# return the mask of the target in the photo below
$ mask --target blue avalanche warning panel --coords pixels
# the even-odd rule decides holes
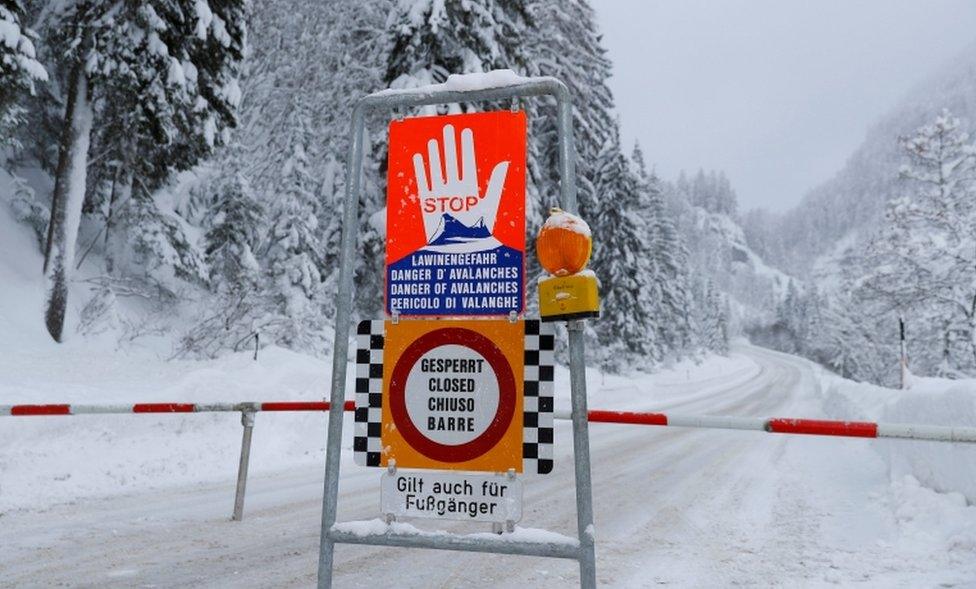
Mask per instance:
[[[525,192],[526,121],[524,112],[496,112],[411,118],[390,122],[389,145],[385,295],[386,313],[404,316],[493,316],[524,312],[525,288]]]

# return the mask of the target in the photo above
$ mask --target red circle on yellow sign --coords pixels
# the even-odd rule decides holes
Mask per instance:
[[[389,392],[390,410],[394,423],[404,440],[417,451],[431,459],[446,462],[462,462],[478,458],[492,449],[503,437],[510,424],[515,412],[516,390],[514,374],[505,356],[490,339],[472,330],[463,328],[441,328],[421,336],[406,348],[395,365],[391,376]],[[446,345],[456,345],[470,348],[485,358],[497,378],[499,392],[497,409],[494,417],[485,430],[472,441],[456,445],[444,444],[428,438],[418,429],[408,413],[406,401],[406,383],[411,370],[424,354],[438,347]]]

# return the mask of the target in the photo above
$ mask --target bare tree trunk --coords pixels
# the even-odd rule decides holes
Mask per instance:
[[[119,168],[116,172],[113,182],[106,222],[104,244],[106,271],[109,276],[113,275],[115,270],[115,256],[110,244],[111,236],[118,212],[116,208],[124,207],[131,197],[133,185],[133,175],[129,153],[129,147],[125,146],[126,153],[119,164]]]
[[[84,64],[78,63],[72,67],[69,79],[67,105],[56,173],[44,267],[46,282],[46,302],[45,321],[47,329],[55,341],[61,342],[65,316],[69,276],[73,263],[75,246],[84,198],[92,117],[87,76],[84,71]]]
[[[105,232],[103,244],[106,274],[110,276],[114,273],[114,256],[110,249],[110,238],[115,204],[117,200],[117,196],[119,180],[119,176],[121,172],[121,163],[117,163],[113,177],[108,206],[106,213]]]
[[[943,322],[942,362],[941,363],[940,376],[947,377],[953,373],[953,368],[951,364],[951,345],[952,341],[951,336],[952,323],[947,320]]]

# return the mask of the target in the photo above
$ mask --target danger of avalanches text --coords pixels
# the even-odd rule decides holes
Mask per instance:
[[[427,408],[430,413],[454,413],[455,415],[446,416],[428,415],[426,426],[428,431],[450,431],[471,432],[475,429],[474,417],[456,414],[472,414],[475,409],[475,398],[442,395],[455,393],[474,394],[476,385],[475,379],[453,376],[455,374],[477,374],[483,372],[485,360],[481,359],[460,359],[422,358],[420,366],[421,372],[428,374],[451,374],[451,376],[433,376],[428,379],[428,392],[432,394],[428,399]]]
[[[398,492],[405,493],[404,504],[407,511],[433,512],[440,516],[451,515],[465,515],[472,518],[482,515],[494,515],[496,508],[499,508],[498,500],[505,499],[508,485],[499,482],[481,481],[480,496],[484,498],[496,497],[497,501],[474,499],[475,487],[467,480],[445,482],[433,481],[426,495],[424,491],[425,482],[422,478],[400,476],[395,483]],[[472,499],[459,499],[454,496],[470,497]]]
[[[494,266],[497,262],[497,254],[430,255],[418,257],[417,265],[422,267],[403,269],[391,269],[389,291],[391,298],[391,307],[400,311],[445,310],[516,309],[519,305],[519,268],[512,266]],[[446,262],[456,262],[493,265],[481,266],[430,268],[423,265]]]
[[[391,270],[390,296],[395,297],[395,308],[402,311],[429,309],[439,309],[443,301],[444,307],[458,308],[466,310],[497,308],[518,308],[518,269],[511,267],[496,268],[462,268],[438,269],[422,268],[399,270]],[[447,282],[436,282],[441,279]]]

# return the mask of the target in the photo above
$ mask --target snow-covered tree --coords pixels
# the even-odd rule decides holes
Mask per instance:
[[[579,212],[585,218],[596,210],[598,197],[594,189],[596,159],[616,127],[613,97],[608,85],[612,66],[604,48],[594,12],[587,0],[568,0],[561,2],[531,0],[528,8],[536,27],[525,30],[527,49],[533,74],[553,76],[567,84],[573,102],[574,132]],[[558,203],[559,175],[555,100],[546,99],[538,108],[533,126],[532,140],[539,154],[536,162],[540,197],[536,206],[545,211]]]
[[[737,214],[737,196],[729,180],[724,172],[712,170],[707,173],[700,168],[697,173],[689,179],[685,173],[681,172],[677,181],[678,189],[689,201],[693,205],[712,213],[719,213],[735,218]]]
[[[594,243],[592,267],[601,282],[602,315],[596,328],[601,347],[601,353],[611,354],[623,363],[628,359],[613,352],[616,341],[629,353],[629,358],[639,357],[646,361],[653,361],[660,357],[660,345],[651,329],[653,298],[649,285],[654,278],[654,271],[645,232],[638,215],[639,193],[638,179],[631,169],[630,163],[620,149],[619,135],[614,133],[596,160],[596,189],[601,196],[598,209],[588,221],[593,229]]]
[[[524,0],[400,0],[388,22],[388,63],[384,78],[391,88],[408,88],[443,82],[451,74],[477,73],[506,68],[525,73],[527,61],[523,44],[525,31],[530,19]]]
[[[37,61],[34,42],[36,38],[35,34],[23,24],[24,16],[24,7],[20,0],[0,0],[0,147],[13,141],[12,130],[23,121],[26,108],[21,103],[25,94],[34,95],[36,83],[47,81],[47,70]]]
[[[77,237],[85,192],[88,152],[93,115],[91,105],[88,78],[80,58],[75,57],[66,84],[68,92],[53,195],[44,264],[46,286],[45,313],[45,324],[54,341],[61,342],[67,302],[69,274],[74,263],[75,244]]]
[[[710,279],[705,279],[700,285],[697,298],[698,324],[698,342],[701,347],[724,355],[728,354],[730,341],[728,320],[729,316],[728,302],[726,296],[721,293]]]
[[[113,4],[91,0],[67,0],[46,24],[54,55],[60,58],[59,69],[67,72],[68,96],[60,160],[56,173],[50,237],[44,266],[49,276],[47,324],[54,339],[60,340],[67,289],[67,268],[71,266],[85,186],[93,117],[98,116],[96,143],[114,168],[112,175],[123,187],[121,194],[132,194],[135,222],[151,221],[165,228],[158,235],[177,241],[159,252],[164,255],[186,241],[180,225],[153,211],[152,192],[164,183],[172,171],[189,169],[226,140],[226,130],[236,124],[235,111],[241,96],[237,80],[244,53],[246,0],[122,0]],[[131,191],[138,183],[144,190]]]
[[[294,183],[292,160],[298,143],[303,146],[302,189],[311,195],[315,220],[303,220],[310,232],[305,243],[317,242],[317,254],[308,253],[322,277],[314,309],[322,317],[331,317],[331,283],[336,279],[350,114],[357,99],[386,86],[382,78],[388,62],[385,50],[386,20],[395,0],[339,0],[311,4],[303,0],[270,0],[252,15],[249,60],[242,86],[241,128],[236,138],[243,144],[243,158],[257,198],[269,212],[269,222],[273,222],[281,208],[282,192]],[[369,219],[385,202],[371,131],[385,126],[386,112],[368,121],[364,167],[364,184],[360,204],[362,256],[357,256],[357,287],[376,292],[381,287],[384,238],[370,226]],[[259,257],[269,292],[274,290],[282,271],[268,268],[269,259],[263,254]],[[356,297],[361,313],[372,317],[380,309],[375,297]],[[280,317],[281,305],[268,296],[266,312]],[[291,342],[296,348],[306,345]]]
[[[890,200],[882,229],[870,243],[858,267],[864,272],[856,282],[861,297],[889,315],[903,313],[913,319],[912,323],[928,326],[928,347],[941,347],[940,373],[947,375],[976,372],[976,149],[956,118],[944,111],[933,123],[922,127],[913,135],[900,141],[909,162],[901,168],[900,175],[911,187],[909,195]]]
[[[208,230],[205,236],[205,250],[210,278],[215,289],[224,288],[234,290],[252,286],[258,282],[260,269],[255,254],[258,245],[263,224],[263,209],[256,200],[248,180],[238,169],[234,174],[224,177],[213,189],[213,200],[208,215]]]
[[[647,255],[651,257],[653,272],[647,288],[652,292],[651,306],[647,311],[651,316],[660,346],[662,354],[676,356],[688,351],[691,347],[692,335],[688,315],[692,300],[689,288],[688,263],[688,252],[683,240],[677,230],[673,216],[667,207],[659,180],[652,172],[648,172],[640,145],[635,145],[631,158],[637,175],[639,195],[638,213],[643,223]]]
[[[270,215],[270,228],[266,239],[265,261],[271,280],[269,287],[277,312],[291,323],[290,328],[283,331],[279,338],[282,344],[295,345],[302,340],[308,341],[309,332],[321,329],[323,314],[318,304],[322,297],[321,289],[322,283],[321,266],[324,256],[318,234],[317,202],[313,193],[313,183],[307,168],[308,162],[304,144],[297,142],[283,172],[286,182],[271,208]]]

